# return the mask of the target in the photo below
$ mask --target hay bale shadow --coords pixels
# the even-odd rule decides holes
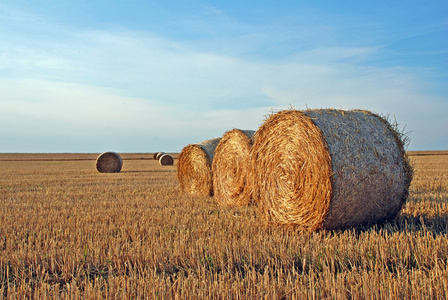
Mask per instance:
[[[351,229],[358,235],[363,233],[375,231],[376,232],[387,232],[391,234],[399,232],[407,232],[411,233],[426,232],[431,232],[435,236],[448,234],[448,213],[437,215],[425,215],[427,214],[415,215],[401,214],[394,219],[381,223],[366,225],[359,225]],[[340,232],[344,231],[343,229],[334,231],[335,232]],[[350,230],[349,228],[344,230]]]

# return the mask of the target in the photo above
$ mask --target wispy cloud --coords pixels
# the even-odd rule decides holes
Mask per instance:
[[[438,142],[435,137],[446,135],[447,122],[441,112],[448,110],[446,98],[425,92],[424,70],[414,67],[381,66],[365,63],[382,51],[384,45],[359,46],[325,46],[289,49],[287,56],[264,59],[259,55],[247,57],[250,46],[261,47],[266,40],[248,29],[242,36],[228,36],[227,42],[209,40],[206,48],[203,40],[176,40],[145,31],[133,30],[116,26],[107,30],[70,28],[35,18],[33,29],[24,30],[22,35],[0,35],[3,41],[0,47],[0,137],[14,147],[3,144],[0,151],[27,151],[38,148],[39,140],[31,137],[40,136],[54,142],[42,151],[102,151],[106,146],[121,151],[157,151],[163,145],[173,151],[179,151],[186,144],[217,136],[232,128],[257,129],[269,111],[293,106],[299,109],[309,107],[362,108],[395,115],[401,124],[407,124],[407,130],[413,131],[414,148],[443,147],[447,141]],[[2,20],[13,21],[9,28],[10,32],[25,27],[31,27],[24,17],[10,12]],[[225,19],[222,11],[216,11],[220,18]],[[281,31],[284,36],[277,39],[287,39],[287,33]]]

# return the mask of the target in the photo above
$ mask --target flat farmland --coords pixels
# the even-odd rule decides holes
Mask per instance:
[[[332,299],[447,299],[448,293],[448,152],[409,152],[415,172],[408,201],[395,221],[370,227],[361,227],[337,231],[300,232],[292,228],[266,226],[260,220],[255,206],[236,208],[221,208],[213,197],[193,198],[181,193],[176,176],[177,158],[172,166],[160,166],[151,153],[122,154],[123,166],[121,173],[105,174],[97,172],[95,165],[96,154],[0,154],[0,297],[7,299],[29,298],[40,299]]]

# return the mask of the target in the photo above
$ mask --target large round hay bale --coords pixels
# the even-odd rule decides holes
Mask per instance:
[[[215,150],[221,138],[215,138],[196,144],[190,144],[183,148],[178,159],[177,174],[180,186],[185,193],[196,196],[208,196],[213,193],[212,182],[212,172],[211,167],[213,160]]]
[[[104,173],[115,173],[120,172],[123,164],[122,157],[121,159],[120,155],[114,152],[105,152],[101,154],[97,157],[96,163],[96,167],[99,172]]]
[[[166,153],[159,157],[159,163],[161,166],[172,165],[174,164],[174,160],[172,156],[170,154],[166,154]]]
[[[250,153],[252,145],[252,138],[256,131],[233,129],[225,133],[217,146],[214,157],[212,167],[214,197],[222,206],[243,206],[250,204],[251,196],[249,178],[249,173]]]
[[[407,198],[412,175],[412,171],[404,149],[403,137],[386,119],[367,111],[349,111],[328,109],[302,111],[288,110],[279,112],[270,116],[257,131],[252,150],[251,162],[254,184],[253,197],[269,221],[277,223],[296,225],[302,229],[315,230],[320,228],[335,229],[380,222],[395,217],[401,209]]]

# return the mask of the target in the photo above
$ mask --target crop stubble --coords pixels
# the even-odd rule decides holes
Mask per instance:
[[[210,196],[198,199],[181,193],[176,178],[176,165],[162,167],[148,154],[141,160],[136,156],[124,163],[122,172],[115,174],[102,174],[95,171],[95,160],[51,160],[14,161],[9,154],[7,162],[0,153],[0,295],[9,299],[22,298],[137,298],[279,298],[294,299],[306,297],[355,298],[445,298],[448,294],[448,155],[411,156],[415,169],[409,200],[396,221],[379,226],[338,231],[320,231],[313,233],[304,233],[280,227],[268,227],[261,225],[254,207],[222,208]]]

